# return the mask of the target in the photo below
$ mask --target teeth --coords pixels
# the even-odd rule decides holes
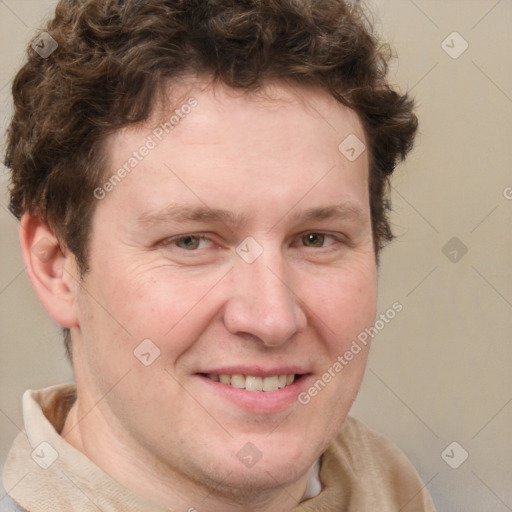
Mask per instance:
[[[225,374],[221,374],[219,377],[220,382],[223,384],[231,384],[231,378],[230,376]]]
[[[295,374],[269,376],[264,378],[256,376],[246,376],[239,374],[230,375],[226,374],[208,374],[207,377],[213,381],[232,386],[239,389],[245,389],[248,391],[264,391],[269,392],[276,391],[290,385],[295,381]]]
[[[278,376],[273,376],[271,377],[265,377],[262,381],[262,385],[263,391],[275,391],[279,389],[278,382]]]
[[[249,391],[262,391],[263,389],[263,380],[261,377],[247,376],[245,380],[245,389]]]
[[[231,377],[231,384],[232,386],[237,388],[242,389],[247,386],[246,385],[246,380],[244,376],[242,375],[236,374],[232,376]]]

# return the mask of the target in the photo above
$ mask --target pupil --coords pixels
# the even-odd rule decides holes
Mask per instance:
[[[310,235],[306,235],[306,240],[314,245],[318,246],[322,246],[323,242],[323,239],[324,235],[314,234],[308,234]]]
[[[198,238],[189,236],[182,239],[181,242],[185,247],[186,248],[196,248],[198,244]]]

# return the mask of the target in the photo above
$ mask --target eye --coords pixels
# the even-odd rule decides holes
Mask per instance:
[[[212,243],[208,238],[203,235],[186,235],[182,236],[169,239],[164,242],[164,245],[167,246],[177,247],[186,251],[194,251],[200,248],[206,248],[204,247],[200,247],[201,243],[211,244]]]
[[[305,246],[315,248],[320,248],[325,247],[324,242],[328,239],[332,239],[336,242],[339,241],[335,236],[323,233],[307,233],[301,237],[302,242]],[[333,245],[332,243],[327,245]]]

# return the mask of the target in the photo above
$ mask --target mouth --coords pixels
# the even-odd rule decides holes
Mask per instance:
[[[223,374],[208,373],[199,375],[214,382],[218,382],[225,385],[235,388],[253,392],[275,392],[291,385],[303,376],[299,374],[285,374],[266,376],[265,377],[239,374]]]
[[[276,414],[288,410],[297,403],[297,397],[310,383],[312,376],[304,366],[270,367],[265,368],[258,365],[251,366],[229,366],[213,368],[202,368],[203,372],[195,373],[205,385],[202,389],[211,394],[212,403],[218,404],[222,409],[227,402],[235,406],[237,411],[244,410],[252,414]]]

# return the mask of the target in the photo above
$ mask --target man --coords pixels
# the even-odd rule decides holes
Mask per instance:
[[[20,238],[28,275],[45,309],[64,328],[77,386],[60,386],[24,394],[25,433],[17,437],[4,469],[4,488],[22,510],[202,511],[433,511],[432,501],[415,471],[396,446],[347,415],[361,384],[370,344],[361,335],[375,323],[378,252],[391,235],[387,219],[386,183],[396,164],[410,149],[417,126],[411,100],[394,92],[386,82],[386,60],[359,6],[339,1],[273,0],[235,2],[206,0],[63,0],[13,84],[15,113],[10,127],[6,162],[12,170],[11,211],[21,219]]]

